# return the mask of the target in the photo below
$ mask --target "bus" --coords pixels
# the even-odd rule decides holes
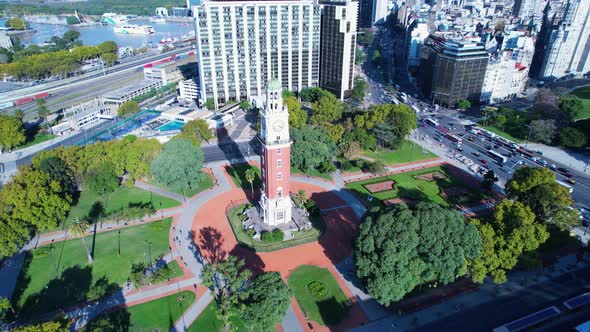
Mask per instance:
[[[453,134],[448,133],[444,136],[446,136],[446,138],[455,143],[458,145],[461,145],[462,143],[462,139],[459,137]]]
[[[530,158],[534,157],[533,152],[529,150],[522,147],[518,147],[517,150],[520,154],[529,158]]]
[[[416,113],[420,113],[420,110],[417,106],[413,105],[411,107]]]
[[[435,120],[431,118],[427,118],[424,120],[424,124],[425,123],[430,126],[434,127],[438,127],[439,125],[438,121]]]
[[[498,161],[501,166],[505,164],[507,162],[508,158],[501,154],[493,150],[488,150],[488,153],[490,157]]]

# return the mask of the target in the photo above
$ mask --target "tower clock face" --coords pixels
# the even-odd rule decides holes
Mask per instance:
[[[285,125],[284,121],[280,120],[277,120],[273,122],[272,127],[273,131],[278,132],[282,131],[285,127]]]

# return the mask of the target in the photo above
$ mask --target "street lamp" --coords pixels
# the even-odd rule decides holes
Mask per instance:
[[[525,147],[528,147],[528,144],[530,137],[532,129],[533,128],[529,125],[524,125],[529,128],[528,134],[527,137],[525,144]]]

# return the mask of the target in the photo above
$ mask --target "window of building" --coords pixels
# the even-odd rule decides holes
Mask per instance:
[[[282,154],[282,149],[278,148],[280,149],[277,149],[277,154],[280,155]]]
[[[276,219],[279,220],[283,220],[285,217],[284,211],[277,211],[276,214]]]
[[[277,161],[277,167],[280,168],[282,167],[282,160],[280,159],[278,160]]]
[[[282,172],[278,172],[277,175],[277,180],[281,181],[283,177],[282,174]]]
[[[283,195],[283,191],[282,187],[278,187],[277,190],[277,195],[280,199]]]

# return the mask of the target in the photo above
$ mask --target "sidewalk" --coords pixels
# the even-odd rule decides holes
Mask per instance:
[[[370,173],[358,172],[346,174],[346,173],[339,175],[345,182],[353,182],[373,178],[394,174],[412,171],[415,170],[434,167],[439,165],[443,163],[443,160],[440,158],[434,158],[426,160],[404,163],[386,167],[387,172],[381,175],[375,175]]]

